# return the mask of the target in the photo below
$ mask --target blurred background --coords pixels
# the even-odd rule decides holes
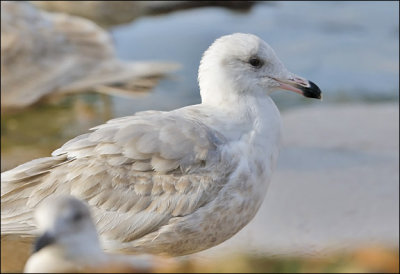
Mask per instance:
[[[399,3],[394,1],[359,2],[343,1],[304,2],[200,1],[80,1],[45,1],[25,2],[23,7],[6,8],[7,1],[2,1],[2,69],[2,100],[12,92],[14,102],[25,101],[34,92],[46,94],[28,103],[9,107],[2,103],[1,128],[1,171],[7,170],[34,158],[47,156],[66,141],[111,118],[130,115],[143,110],[169,110],[200,102],[197,80],[197,70],[202,54],[217,37],[236,32],[253,33],[269,43],[289,70],[316,83],[323,91],[323,101],[311,100],[283,91],[272,95],[282,115],[284,130],[283,144],[276,172],[264,203],[253,221],[231,239],[214,248],[183,258],[179,269],[186,271],[304,272],[398,272],[399,220]],[[6,247],[2,240],[2,269],[21,270],[17,264],[25,261],[27,250],[14,243]],[[6,253],[20,254],[17,261],[5,260]],[[78,47],[74,43],[83,39],[86,45]],[[83,25],[88,26],[86,32],[78,33]],[[67,85],[74,92],[62,92]],[[102,69],[98,74],[92,72],[98,69],[100,61]],[[132,63],[144,65],[138,70]],[[98,25],[87,25],[86,19]],[[21,87],[21,81],[32,78]],[[44,45],[38,51],[34,45]],[[115,74],[127,76],[121,80]],[[48,26],[52,32],[46,36]],[[96,82],[106,79],[107,83]]]

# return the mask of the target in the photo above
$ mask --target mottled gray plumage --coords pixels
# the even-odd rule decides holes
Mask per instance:
[[[18,167],[11,173],[3,173],[2,181],[14,184],[7,184],[13,188],[17,183],[29,180],[28,184],[18,190],[18,202],[21,206],[14,220],[21,224],[27,223],[22,230],[13,231],[20,233],[29,233],[34,226],[31,219],[25,219],[42,199],[53,193],[68,193],[85,200],[94,207],[93,211],[100,234],[112,240],[114,234],[120,235],[123,242],[129,242],[156,231],[175,217],[185,216],[213,200],[220,189],[226,182],[226,177],[233,167],[226,167],[220,161],[221,154],[216,147],[224,143],[224,138],[200,122],[191,123],[199,119],[198,113],[188,110],[183,117],[179,112],[147,112],[139,113],[134,116],[116,119],[95,128],[93,132],[76,137],[54,152],[52,157],[36,160]],[[7,216],[14,207],[7,202],[16,198],[13,190],[9,195],[6,183],[2,190],[2,213]],[[8,231],[7,224],[3,222],[4,230]]]

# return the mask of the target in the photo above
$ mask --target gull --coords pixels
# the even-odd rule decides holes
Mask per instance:
[[[275,89],[287,89],[311,98],[321,98],[321,91],[315,84],[288,71],[270,46],[258,37],[252,34],[236,33],[220,37],[204,53],[200,63],[198,77],[202,103],[168,111],[144,111],[131,116],[113,119],[69,141],[53,152],[51,157],[36,159],[1,174],[2,186],[1,206],[2,234],[31,236],[37,234],[32,212],[39,203],[50,195],[70,194],[87,202],[93,214],[104,250],[128,253],[146,253],[178,256],[197,252],[214,246],[230,238],[252,220],[265,197],[278,156],[281,136],[281,125],[280,114],[270,95]]]
[[[39,10],[29,3],[14,1],[1,1],[1,73],[2,77],[1,86],[1,111],[23,108],[40,101],[43,97],[91,90],[104,93],[131,97],[141,91],[146,91],[154,87],[160,78],[179,67],[176,63],[160,62],[125,62],[117,58],[110,35],[94,23],[86,19],[60,13],[52,13]]]
[[[41,203],[35,211],[34,217],[42,233],[35,243],[32,256],[26,261],[24,273],[55,273],[88,272],[102,273],[109,272],[149,272],[156,261],[156,258],[144,255],[136,256],[127,256],[104,253],[100,245],[97,233],[96,228],[91,218],[90,211],[85,203],[71,196],[67,195],[48,199]],[[165,259],[164,263],[169,263]]]
[[[238,11],[248,11],[257,2],[253,1],[169,1],[90,1],[80,1],[77,3],[70,1],[29,1],[34,5],[47,11],[62,12],[87,18],[97,23],[106,27],[119,24],[130,22],[141,16],[164,14],[184,9],[188,9],[202,7],[215,6],[232,9]]]

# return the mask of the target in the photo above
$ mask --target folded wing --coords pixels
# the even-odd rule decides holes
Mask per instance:
[[[2,234],[34,234],[35,228],[32,217],[32,210],[48,195],[69,193],[89,203],[100,234],[105,239],[127,242],[132,241],[157,230],[168,223],[171,218],[186,216],[214,199],[225,183],[230,170],[214,168],[220,165],[220,146],[224,144],[224,138],[217,132],[209,128],[188,112],[184,113],[148,111],[131,116],[115,119],[95,128],[91,132],[74,138],[55,151],[51,157],[34,160],[2,174]]]

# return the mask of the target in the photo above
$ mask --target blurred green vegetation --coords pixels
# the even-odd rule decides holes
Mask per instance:
[[[227,273],[231,272],[252,273],[399,273],[399,253],[398,249],[385,248],[375,246],[363,248],[350,252],[338,252],[319,257],[313,256],[293,256],[289,257],[283,256],[270,256],[258,254],[237,254],[206,261],[196,260],[192,260],[179,263],[172,269],[166,269],[161,267],[155,272],[174,272],[185,273],[204,272]]]
[[[253,253],[242,253],[238,251],[231,253],[219,254],[214,257],[197,255],[189,256],[185,258],[171,258],[166,261],[161,257],[153,267],[150,272],[159,273],[399,273],[399,251],[398,247],[388,247],[375,245],[356,248],[352,251],[339,250],[334,252],[324,252],[324,255],[291,256],[277,255],[272,255]],[[33,242],[15,241],[5,241],[2,237],[1,248],[1,273],[21,272],[27,259],[30,255],[30,248]],[[117,273],[132,273],[132,269],[125,269],[121,266],[116,265],[110,268],[91,269],[82,273]]]
[[[55,98],[49,101],[32,106],[22,111],[18,111],[2,113],[1,118],[1,155],[2,171],[10,169],[27,161],[40,157],[45,157],[50,156],[51,152],[79,134],[85,133],[92,127],[105,122],[113,117],[110,102],[110,97],[106,95],[89,93],[76,94],[59,98]]]

